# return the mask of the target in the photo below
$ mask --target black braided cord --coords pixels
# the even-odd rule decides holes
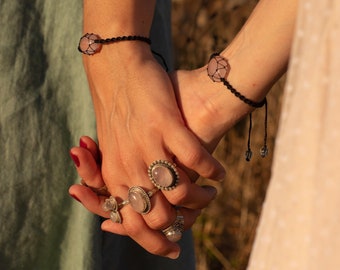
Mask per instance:
[[[134,35],[131,35],[127,36],[121,36],[109,38],[103,39],[98,39],[94,40],[94,43],[98,43],[105,44],[117,42],[122,41],[132,41],[136,40],[145,42],[149,44],[151,44],[151,40],[149,38],[142,36]]]
[[[264,106],[265,104],[265,110],[264,131],[264,144],[260,151],[261,157],[263,157],[267,156],[268,152],[267,141],[267,125],[268,117],[267,100],[265,97],[262,101],[258,102],[251,100],[246,97],[238,91],[224,78],[220,78],[220,81],[226,86],[229,91],[242,101],[247,104],[255,108],[259,108]],[[250,113],[249,116],[249,126],[248,135],[247,150],[245,154],[246,161],[250,161],[252,156],[251,143],[251,139],[250,141],[251,136],[252,126],[252,113]],[[213,57],[217,56],[221,56],[220,55],[219,53],[214,53],[210,56],[210,61]]]
[[[94,40],[94,43],[107,44],[113,43],[121,41],[140,41],[148,43],[150,46],[151,44],[151,39],[143,36],[134,35],[130,35],[128,36],[121,36],[103,39],[98,39]],[[162,55],[152,50],[152,53],[160,58],[166,71],[168,72],[168,67],[164,58]]]
[[[133,35],[129,35],[131,36],[122,36],[109,38],[103,39],[98,39],[94,40],[94,43],[107,44],[113,43],[121,41],[140,41],[148,43],[150,46],[151,44],[151,39],[143,36]],[[166,71],[168,71],[169,70],[165,60],[163,56],[153,50],[152,49],[152,53],[160,58]]]
[[[129,35],[127,36],[121,36],[109,38],[102,39],[98,38],[93,40],[93,43],[102,44],[107,44],[114,43],[122,41],[141,41],[151,45],[151,39],[147,37],[143,36],[135,35]],[[169,69],[166,62],[164,58],[161,54],[156,52],[153,50],[151,50],[154,55],[158,57],[159,57],[162,62],[163,66],[168,73]],[[92,49],[90,44],[88,45],[91,50],[90,51],[86,50],[83,51],[80,47],[80,42],[78,46],[78,51],[85,54],[90,55],[91,55],[97,52],[95,49]],[[88,34],[88,33],[81,37],[81,39],[85,37],[88,38],[88,35],[96,35],[94,34]]]
[[[255,102],[247,98],[235,89],[225,78],[221,78],[221,80],[223,83],[234,95],[245,103],[253,107],[258,108],[262,107],[266,102],[266,98],[261,101],[262,102]]]

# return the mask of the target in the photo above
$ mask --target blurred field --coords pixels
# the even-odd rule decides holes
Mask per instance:
[[[227,178],[224,183],[218,185],[219,196],[203,213],[193,229],[196,243],[197,263],[197,270],[214,270],[227,269],[242,270],[246,268],[268,182],[270,177],[275,138],[278,125],[282,92],[284,77],[273,88],[268,97],[269,108],[268,123],[268,145],[270,149],[269,156],[263,160],[258,154],[263,142],[263,133],[264,109],[259,109],[253,113],[253,120],[252,143],[253,157],[250,162],[245,162],[244,155],[247,144],[248,118],[243,119],[239,124],[229,131],[219,145],[215,153],[219,160],[223,162],[227,170]],[[173,36],[175,50],[176,68],[190,69],[202,66],[206,63],[211,53],[219,51],[232,39],[244,23],[257,1],[253,0],[217,0],[213,1],[203,0],[173,0]],[[202,182],[207,181],[201,178]]]

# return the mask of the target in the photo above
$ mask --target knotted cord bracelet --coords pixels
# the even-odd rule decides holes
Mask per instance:
[[[265,97],[261,102],[256,102],[249,99],[243,95],[238,91],[228,82],[226,78],[230,71],[230,66],[228,61],[217,53],[213,53],[210,57],[207,69],[208,76],[210,77],[213,82],[222,82],[227,88],[227,89],[243,102],[255,108],[259,108],[265,105],[265,110],[264,133],[264,144],[260,151],[261,158],[268,155],[267,139],[267,101]],[[245,154],[246,161],[250,161],[252,155],[250,139],[251,135],[252,125],[252,112],[249,115],[249,124],[248,139],[247,150]]]
[[[81,53],[88,55],[92,55],[100,51],[102,47],[102,44],[108,44],[123,41],[140,41],[145,42],[149,44],[151,44],[151,40],[147,37],[134,35],[135,36],[129,35],[131,36],[120,36],[111,38],[101,39],[97,34],[91,33],[86,33],[85,35],[81,37],[79,42],[78,49]]]
[[[124,41],[139,41],[144,42],[150,45],[151,45],[151,40],[147,37],[135,35],[121,36],[103,39],[100,38],[97,34],[91,33],[87,33],[81,37],[79,41],[78,47],[78,51],[84,54],[88,55],[92,55],[96,53],[100,52],[101,49],[103,44],[109,44]],[[151,50],[153,54],[154,54],[159,57],[162,61],[166,71],[168,71],[168,67],[165,60],[162,56],[162,55],[152,50]]]

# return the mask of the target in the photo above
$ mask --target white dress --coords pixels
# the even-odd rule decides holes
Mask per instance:
[[[286,86],[281,119],[276,145],[271,181],[269,186],[248,268],[250,270],[289,270],[293,269],[306,270],[340,270],[340,162],[337,155],[340,151],[340,0],[300,0],[299,9],[294,42]]]

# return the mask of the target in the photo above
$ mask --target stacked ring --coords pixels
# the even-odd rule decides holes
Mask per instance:
[[[138,186],[134,186],[129,189],[128,194],[128,201],[129,201],[132,208],[137,212],[143,215],[144,215],[150,212],[151,208],[151,202],[150,198],[158,191],[158,189],[154,189],[150,191],[145,191],[142,187]]]
[[[81,179],[80,183],[84,186],[89,188],[95,193],[99,196],[109,196],[111,195],[108,190],[105,184],[104,186],[103,186],[99,188],[92,187],[87,185],[85,181],[83,180],[85,179]]]
[[[172,190],[178,185],[179,177],[178,173],[176,169],[176,165],[169,162],[165,160],[155,160],[157,161],[152,162],[148,169],[148,174],[151,181],[154,185],[156,187],[159,189],[164,190]]]
[[[166,236],[168,240],[172,242],[176,242],[180,240],[184,231],[184,218],[183,216],[177,208],[177,214],[176,219],[173,224],[166,228],[167,229],[162,230],[163,234]]]
[[[130,202],[127,200],[125,200],[118,204],[117,200],[112,196],[111,196],[107,199],[106,199],[102,207],[104,208],[102,209],[106,212],[110,211],[110,218],[112,222],[117,223],[122,223],[122,219],[120,214],[119,211],[122,207],[128,204]]]

